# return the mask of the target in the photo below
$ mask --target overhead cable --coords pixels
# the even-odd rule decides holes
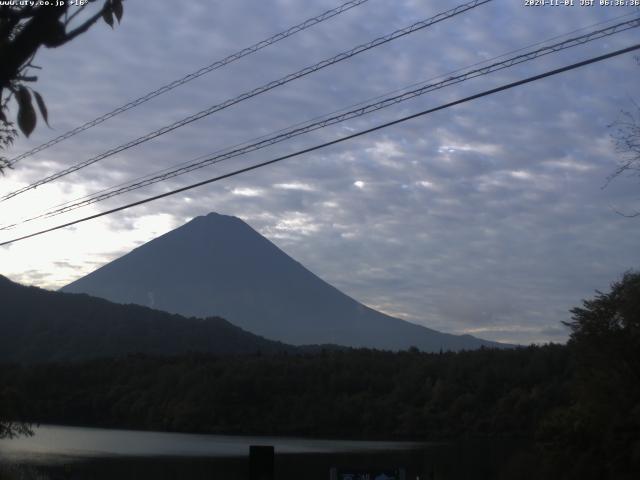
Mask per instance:
[[[288,75],[206,109],[167,126],[159,129],[60,171],[3,196],[0,201],[5,201],[27,191],[72,173],[123,151],[160,136],[243,101],[261,94],[332,65],[374,48],[423,29],[489,2],[493,0],[475,0],[438,14],[434,16],[361,45]]]
[[[288,29],[234,53],[222,59],[160,87],[107,113],[81,125],[51,140],[17,156],[8,160],[8,165],[12,166],[21,160],[44,150],[95,126],[101,124],[107,120],[138,106],[154,98],[170,91],[193,80],[278,42],[329,19],[368,1],[369,0],[351,0],[337,7],[311,18]]]
[[[636,18],[578,36],[519,55],[453,76],[448,77],[439,82],[424,85],[419,88],[397,95],[385,98],[377,102],[362,106],[358,108],[295,128],[285,130],[278,134],[247,145],[217,154],[211,154],[205,158],[200,157],[190,163],[185,163],[174,169],[165,169],[153,176],[147,176],[139,181],[133,182],[70,202],[41,214],[19,222],[24,223],[42,218],[55,216],[132,191],[205,167],[267,147],[294,137],[389,107],[439,89],[466,81],[477,77],[508,68],[534,59],[619,33],[640,26],[640,18]],[[1,231],[18,225],[14,224],[0,228]]]
[[[359,107],[380,99],[421,86],[439,79],[443,79],[472,68],[491,63],[514,54],[547,44],[551,42],[583,31],[628,17],[636,15],[636,12],[629,12],[615,17],[578,28],[568,32],[531,44],[527,45],[449,72],[444,74],[440,74],[404,87],[395,89],[357,102],[333,111],[294,124],[241,142],[197,157],[136,178],[122,182],[114,186],[108,187],[75,199],[64,201],[50,208],[49,213],[61,207],[87,199],[95,197],[99,195],[152,177],[206,158],[210,156],[244,146],[306,124]]]
[[[228,178],[273,164],[340,143],[398,124],[464,103],[552,76],[640,49],[640,43],[635,45],[546,72],[488,90],[451,102],[391,121],[359,132],[266,161],[243,168],[161,194],[69,222],[16,238],[0,243],[0,246],[4,246],[88,221],[94,219],[158,200],[173,195]]]

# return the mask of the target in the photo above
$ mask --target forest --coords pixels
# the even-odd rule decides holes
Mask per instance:
[[[294,435],[334,437],[443,439],[469,435],[501,435],[513,437],[528,437],[538,422],[553,406],[567,402],[569,356],[566,347],[548,346],[504,351],[488,350],[460,353],[426,354],[415,351],[396,353],[370,350],[328,351],[315,355],[293,355],[216,357],[198,354],[176,357],[153,357],[138,355],[73,364],[47,364],[25,367],[3,368],[2,384],[13,386],[25,396],[21,402],[29,419],[36,422],[191,432]]]

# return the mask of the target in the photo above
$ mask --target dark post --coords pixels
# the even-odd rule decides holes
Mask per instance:
[[[274,446],[262,446],[250,445],[250,452],[249,480],[275,480],[274,471]]]

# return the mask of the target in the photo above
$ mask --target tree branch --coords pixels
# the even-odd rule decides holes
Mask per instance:
[[[34,15],[24,26],[12,41],[0,49],[0,88],[6,88],[23,66],[36,52],[41,45],[48,45],[55,42],[64,32],[64,27],[58,19],[64,14],[66,7],[50,7],[37,11]]]
[[[85,4],[80,7],[70,16],[68,18],[65,22],[65,26],[69,25],[73,19],[85,9],[88,5],[88,4],[89,3]]]
[[[108,4],[105,0],[104,6],[98,12],[88,19],[81,25],[70,32],[66,33],[64,43],[66,43],[74,38],[79,35],[86,32],[97,20],[101,18],[105,10],[109,8]]]

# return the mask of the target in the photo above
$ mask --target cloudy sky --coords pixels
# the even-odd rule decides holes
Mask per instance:
[[[0,273],[20,282],[56,289],[151,239],[209,211],[238,216],[322,278],[362,302],[387,313],[446,332],[469,333],[488,339],[523,343],[567,340],[567,332],[559,323],[569,318],[568,310],[598,289],[604,290],[626,270],[640,267],[640,220],[619,215],[640,210],[640,180],[624,176],[603,187],[621,158],[612,144],[610,125],[640,97],[638,60],[629,54],[449,109],[271,166],[67,229],[0,248]],[[407,36],[242,103],[3,203],[0,221],[4,225],[41,212],[53,206],[414,84],[595,24],[605,26],[640,15],[638,8],[562,6],[526,7],[523,0],[497,0]],[[192,0],[187,2],[127,0],[122,24],[112,30],[103,22],[64,48],[40,51],[35,63],[42,67],[36,87],[47,101],[52,129],[40,124],[30,139],[20,139],[7,156],[12,157],[177,78],[340,4],[340,0]],[[0,179],[0,194],[8,193],[54,172],[319,61],[458,5],[458,1],[370,0],[356,8],[203,77],[21,162]],[[0,241],[108,209],[329,140],[512,81],[639,42],[638,28],[429,94],[403,104],[60,216],[0,233]]]

